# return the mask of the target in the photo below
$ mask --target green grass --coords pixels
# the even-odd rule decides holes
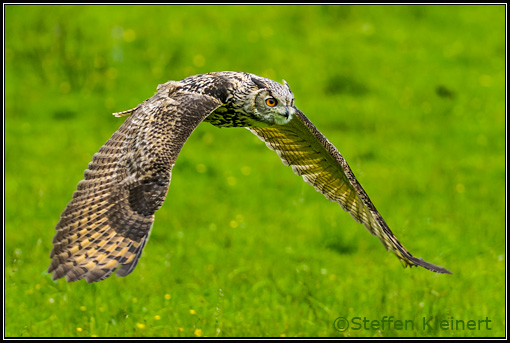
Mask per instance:
[[[367,337],[376,336],[505,336],[505,6],[42,6],[6,5],[5,10],[5,337],[53,336],[86,337],[97,336],[299,336]],[[137,268],[126,278],[111,277],[97,284],[53,282],[47,272],[54,228],[92,156],[123,122],[109,113],[129,109],[153,95],[158,84],[195,74],[223,70],[245,71],[290,83],[297,105],[342,153],[399,240],[415,255],[450,269],[454,275],[438,275],[423,269],[402,269],[398,260],[350,216],[302,181],[253,135],[245,129],[219,129],[204,123],[193,133],[176,162],[167,201],[157,214],[151,237]],[[383,321],[384,316],[415,323],[413,329],[351,327],[342,333],[332,326],[337,317]],[[490,320],[489,326],[469,330],[443,330],[422,324],[431,317],[449,321]]]

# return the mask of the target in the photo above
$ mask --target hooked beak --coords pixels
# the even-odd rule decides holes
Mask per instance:
[[[296,110],[294,106],[286,106],[285,109],[285,114],[284,112],[283,116],[288,119],[292,117],[295,114]]]

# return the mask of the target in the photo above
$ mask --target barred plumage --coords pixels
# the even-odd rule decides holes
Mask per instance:
[[[67,281],[85,280],[91,282],[103,280],[117,270],[116,276],[125,276],[133,271],[147,242],[154,219],[154,214],[161,206],[166,197],[173,166],[184,143],[199,123],[205,121],[219,127],[246,127],[264,141],[269,148],[276,151],[283,162],[329,200],[338,202],[357,222],[361,223],[403,262],[404,266],[421,266],[437,273],[451,273],[446,269],[413,257],[395,237],[355,177],[345,160],[338,151],[294,105],[294,97],[287,84],[282,85],[271,80],[247,73],[220,72],[192,76],[177,82],[171,81],[159,86],[155,95],[133,109],[113,114],[120,117],[130,115],[93,158],[57,225],[51,255],[52,261],[48,269],[55,279],[66,277]]]

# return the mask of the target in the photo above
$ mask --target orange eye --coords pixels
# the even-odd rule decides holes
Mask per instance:
[[[266,98],[266,104],[271,107],[274,107],[277,103],[276,99],[272,98],[268,98],[267,100]]]

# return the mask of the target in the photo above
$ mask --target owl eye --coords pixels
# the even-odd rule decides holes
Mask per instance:
[[[271,97],[266,99],[266,104],[271,107],[273,107],[277,104],[277,100],[274,98]]]

